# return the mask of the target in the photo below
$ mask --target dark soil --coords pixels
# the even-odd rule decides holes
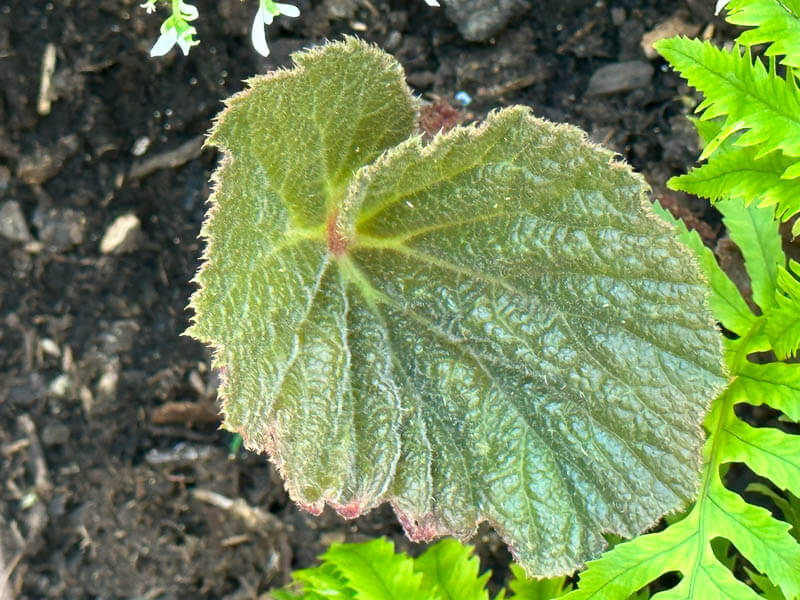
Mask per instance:
[[[0,206],[15,200],[28,227],[0,240],[0,567],[10,569],[9,588],[17,598],[258,598],[270,587],[286,583],[291,569],[309,565],[330,542],[386,534],[413,553],[389,508],[347,522],[329,510],[316,519],[292,505],[265,457],[241,453],[229,459],[230,434],[218,430],[214,407],[216,379],[207,348],[181,335],[188,323],[187,302],[202,245],[197,238],[217,156],[198,145],[225,97],[241,89],[244,78],[289,63],[289,52],[352,32],[394,53],[405,66],[412,86],[426,99],[451,102],[459,90],[473,96],[466,118],[481,118],[489,109],[514,103],[530,104],[538,115],[579,125],[631,162],[673,210],[688,218],[709,241],[719,235],[719,221],[703,202],[664,191],[666,178],[686,170],[697,156],[696,136],[683,118],[693,101],[687,87],[657,59],[646,58],[640,45],[642,34],[680,11],[686,20],[725,36],[705,4],[671,0],[541,1],[486,43],[465,42],[441,9],[428,8],[422,0],[299,2],[303,17],[270,27],[272,57],[263,60],[249,45],[249,29],[255,2],[198,0],[200,45],[186,58],[177,49],[161,60],[147,56],[164,14],[148,15],[134,2],[0,0]],[[602,66],[625,60],[652,65],[654,73],[628,91],[588,96],[589,78]],[[127,241],[125,253],[107,254],[100,251],[101,237],[117,216],[136,215],[142,234]],[[486,531],[475,540],[484,564],[502,584],[510,557],[494,535]],[[37,110],[45,45],[54,44],[56,55],[49,115]],[[179,158],[156,166],[146,161],[178,149]]]

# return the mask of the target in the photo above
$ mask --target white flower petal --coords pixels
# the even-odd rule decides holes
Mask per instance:
[[[728,4],[729,0],[718,0],[716,4],[715,11],[715,15],[718,15],[722,10]]]
[[[269,25],[273,22],[274,16],[271,12],[267,10],[262,8],[263,9],[260,9],[263,14],[262,15],[263,22],[265,25]]]
[[[269,49],[266,41],[265,28],[265,17],[264,13],[271,14],[264,10],[262,5],[259,9],[256,14],[251,31],[251,42],[256,51],[263,56],[269,56]]]
[[[436,0],[425,0],[426,4],[430,5],[428,6],[439,7],[440,5],[440,3]]]
[[[180,11],[184,18],[188,21],[194,20],[198,18],[199,13],[197,8],[193,5],[187,3],[181,2],[180,5]]]
[[[177,33],[175,28],[171,28],[163,32],[151,49],[150,54],[151,57],[163,56],[174,46],[177,40]]]
[[[187,32],[186,34],[177,39],[177,43],[183,52],[185,56],[188,56],[190,48],[195,44],[191,38],[192,34]]]
[[[298,7],[292,5],[281,3],[275,3],[276,8],[280,11],[280,14],[289,17],[297,17],[300,15],[300,11]]]

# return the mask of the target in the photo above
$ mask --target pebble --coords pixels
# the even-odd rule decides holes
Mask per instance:
[[[142,136],[137,139],[134,143],[131,149],[131,154],[136,157],[139,157],[145,154],[151,143],[150,138],[146,136]]]
[[[113,322],[103,333],[98,336],[98,341],[102,352],[109,356],[121,353],[129,352],[133,347],[136,341],[141,328],[135,320],[129,319],[121,319]]]
[[[590,96],[607,95],[624,92],[647,86],[650,82],[654,72],[652,65],[644,61],[626,61],[603,66],[594,72],[590,79],[586,95]]]
[[[527,0],[446,0],[446,16],[455,23],[462,36],[469,41],[486,41],[499,32],[513,19],[521,15],[532,6]],[[440,10],[432,8],[429,10]]]
[[[84,239],[86,224],[85,216],[80,212],[73,209],[52,208],[48,209],[38,209],[34,215],[33,223],[38,229],[39,240],[53,253],[62,252],[82,243]]]
[[[118,364],[112,362],[101,376],[96,385],[97,399],[104,404],[110,404],[116,399],[117,391],[120,380],[120,374]]]
[[[53,357],[60,357],[61,351],[59,347],[53,339],[47,338],[43,338],[39,340],[39,345],[43,353],[47,354]]]
[[[141,239],[141,225],[137,216],[133,214],[126,214],[116,218],[106,230],[100,242],[100,252],[104,254],[121,254],[135,251],[139,246]]]
[[[0,165],[0,196],[8,189],[10,181],[11,175],[10,169],[4,165]]]
[[[328,19],[333,20],[344,20],[352,18],[355,14],[359,7],[359,3],[355,0],[329,0],[323,4],[324,8],[327,12]]]
[[[80,148],[80,138],[75,134],[71,134],[60,139],[50,148],[39,150],[30,155],[24,156],[20,159],[18,167],[18,177],[28,184],[42,184],[60,172],[64,162],[78,152]]]
[[[59,398],[68,398],[77,396],[77,392],[75,389],[75,382],[69,374],[63,373],[55,378],[50,384],[48,389],[49,393]]]
[[[646,57],[651,60],[655,59],[659,56],[653,47],[653,44],[660,40],[677,36],[682,35],[690,37],[694,37],[700,32],[701,26],[684,21],[680,14],[676,14],[657,24],[654,28],[643,35],[640,42],[641,47]]]
[[[0,236],[1,236],[13,242],[19,242],[24,243],[30,241],[32,237],[18,201],[10,200],[3,203],[0,207]]]
[[[69,440],[70,434],[69,428],[65,425],[61,423],[53,423],[45,426],[42,431],[42,441],[45,446],[52,446],[64,444]]]
[[[11,378],[8,387],[7,398],[12,405],[30,407],[37,401],[45,396],[47,392],[47,388],[43,378],[40,373],[34,372],[28,377]]]

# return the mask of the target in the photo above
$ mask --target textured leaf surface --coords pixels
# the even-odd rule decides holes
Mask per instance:
[[[684,222],[676,218],[656,203],[653,208],[660,216],[672,224],[678,229],[681,241],[693,251],[699,260],[708,279],[712,290],[709,300],[710,306],[715,316],[731,331],[741,336],[745,335],[756,319],[734,284],[721,268],[711,250],[705,246],[696,231],[689,231]]]
[[[800,418],[800,365],[783,363],[757,364],[746,358],[774,311],[769,310],[762,318],[751,314],[749,329],[739,332],[742,338],[728,343],[728,365],[735,379],[716,400],[705,424],[709,436],[704,449],[704,463],[700,492],[694,505],[686,516],[660,532],[642,536],[617,546],[589,565],[580,578],[578,589],[566,597],[570,600],[624,598],[666,573],[679,572],[682,577],[678,585],[653,597],[659,600],[755,599],[760,597],[732,573],[714,554],[712,542],[719,539],[728,541],[757,568],[761,588],[776,585],[787,598],[796,598],[800,593],[800,546],[789,532],[791,525],[775,518],[762,507],[750,504],[724,485],[720,470],[726,463],[743,462],[755,472],[795,494],[800,486],[800,437],[771,428],[754,428],[739,419],[734,410],[736,403],[765,404],[782,411],[793,420]],[[732,311],[731,306],[741,306],[744,301],[695,234],[682,227],[679,235],[697,254],[708,277],[714,282],[711,301],[716,317],[732,332],[746,322],[738,309]],[[751,245],[750,252],[760,249],[767,258],[753,259],[746,263],[751,279],[764,278],[765,264],[773,259],[771,236],[778,237],[774,224],[760,226],[759,216],[753,217],[742,203],[731,203],[726,206],[731,235]],[[713,300],[717,294],[732,294],[726,299]]]
[[[213,345],[225,379],[221,392],[227,427],[241,432],[249,448],[267,450],[283,473],[291,497],[315,513],[328,503],[350,518],[389,500],[411,538],[424,539],[447,533],[469,538],[483,519],[492,522],[530,573],[566,574],[604,548],[603,530],[630,537],[653,523],[662,513],[680,508],[694,495],[702,436],[699,426],[710,398],[724,381],[719,338],[705,307],[706,288],[688,251],[676,241],[672,230],[652,214],[642,180],[574,128],[545,123],[519,107],[493,114],[481,127],[456,128],[427,146],[411,134],[414,104],[394,61],[351,39],[294,57],[299,68],[251,81],[251,90],[232,99],[209,140],[226,151],[203,235],[209,240],[192,305],[197,315],[190,334]]]

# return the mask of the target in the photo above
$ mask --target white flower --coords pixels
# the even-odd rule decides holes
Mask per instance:
[[[180,2],[179,7],[180,12],[185,21],[191,21],[197,19],[199,14],[198,9],[193,5],[184,2]]]
[[[179,12],[169,17],[162,23],[160,36],[150,51],[151,57],[164,56],[177,43],[185,55],[188,55],[190,48],[199,43],[193,36],[197,33],[196,29],[187,23],[198,18],[198,11],[196,7],[181,1],[179,5]]]
[[[155,0],[148,0],[148,1],[140,5],[141,8],[145,8],[147,13],[147,14],[151,14],[156,11],[156,9]]]
[[[718,0],[715,7],[715,15],[719,15],[720,12],[725,8],[729,1],[730,0]]]
[[[428,6],[438,7],[440,6],[439,2],[436,0],[425,0],[426,4],[430,5]]]
[[[163,56],[177,43],[185,55],[188,55],[189,51],[192,46],[196,45],[200,42],[193,39],[193,35],[197,33],[195,27],[188,27],[179,34],[175,27],[171,27],[162,33],[150,51],[150,56],[153,57]]]
[[[300,13],[299,9],[295,6],[287,4],[273,2],[272,0],[259,0],[259,8],[255,16],[251,32],[251,41],[257,52],[265,57],[269,55],[269,49],[266,40],[265,27],[273,22],[274,17],[278,15],[284,15],[290,17],[298,17]]]
[[[161,33],[161,34],[151,49],[150,54],[151,57],[163,56],[174,46],[177,41],[177,32],[175,28],[171,27]]]

